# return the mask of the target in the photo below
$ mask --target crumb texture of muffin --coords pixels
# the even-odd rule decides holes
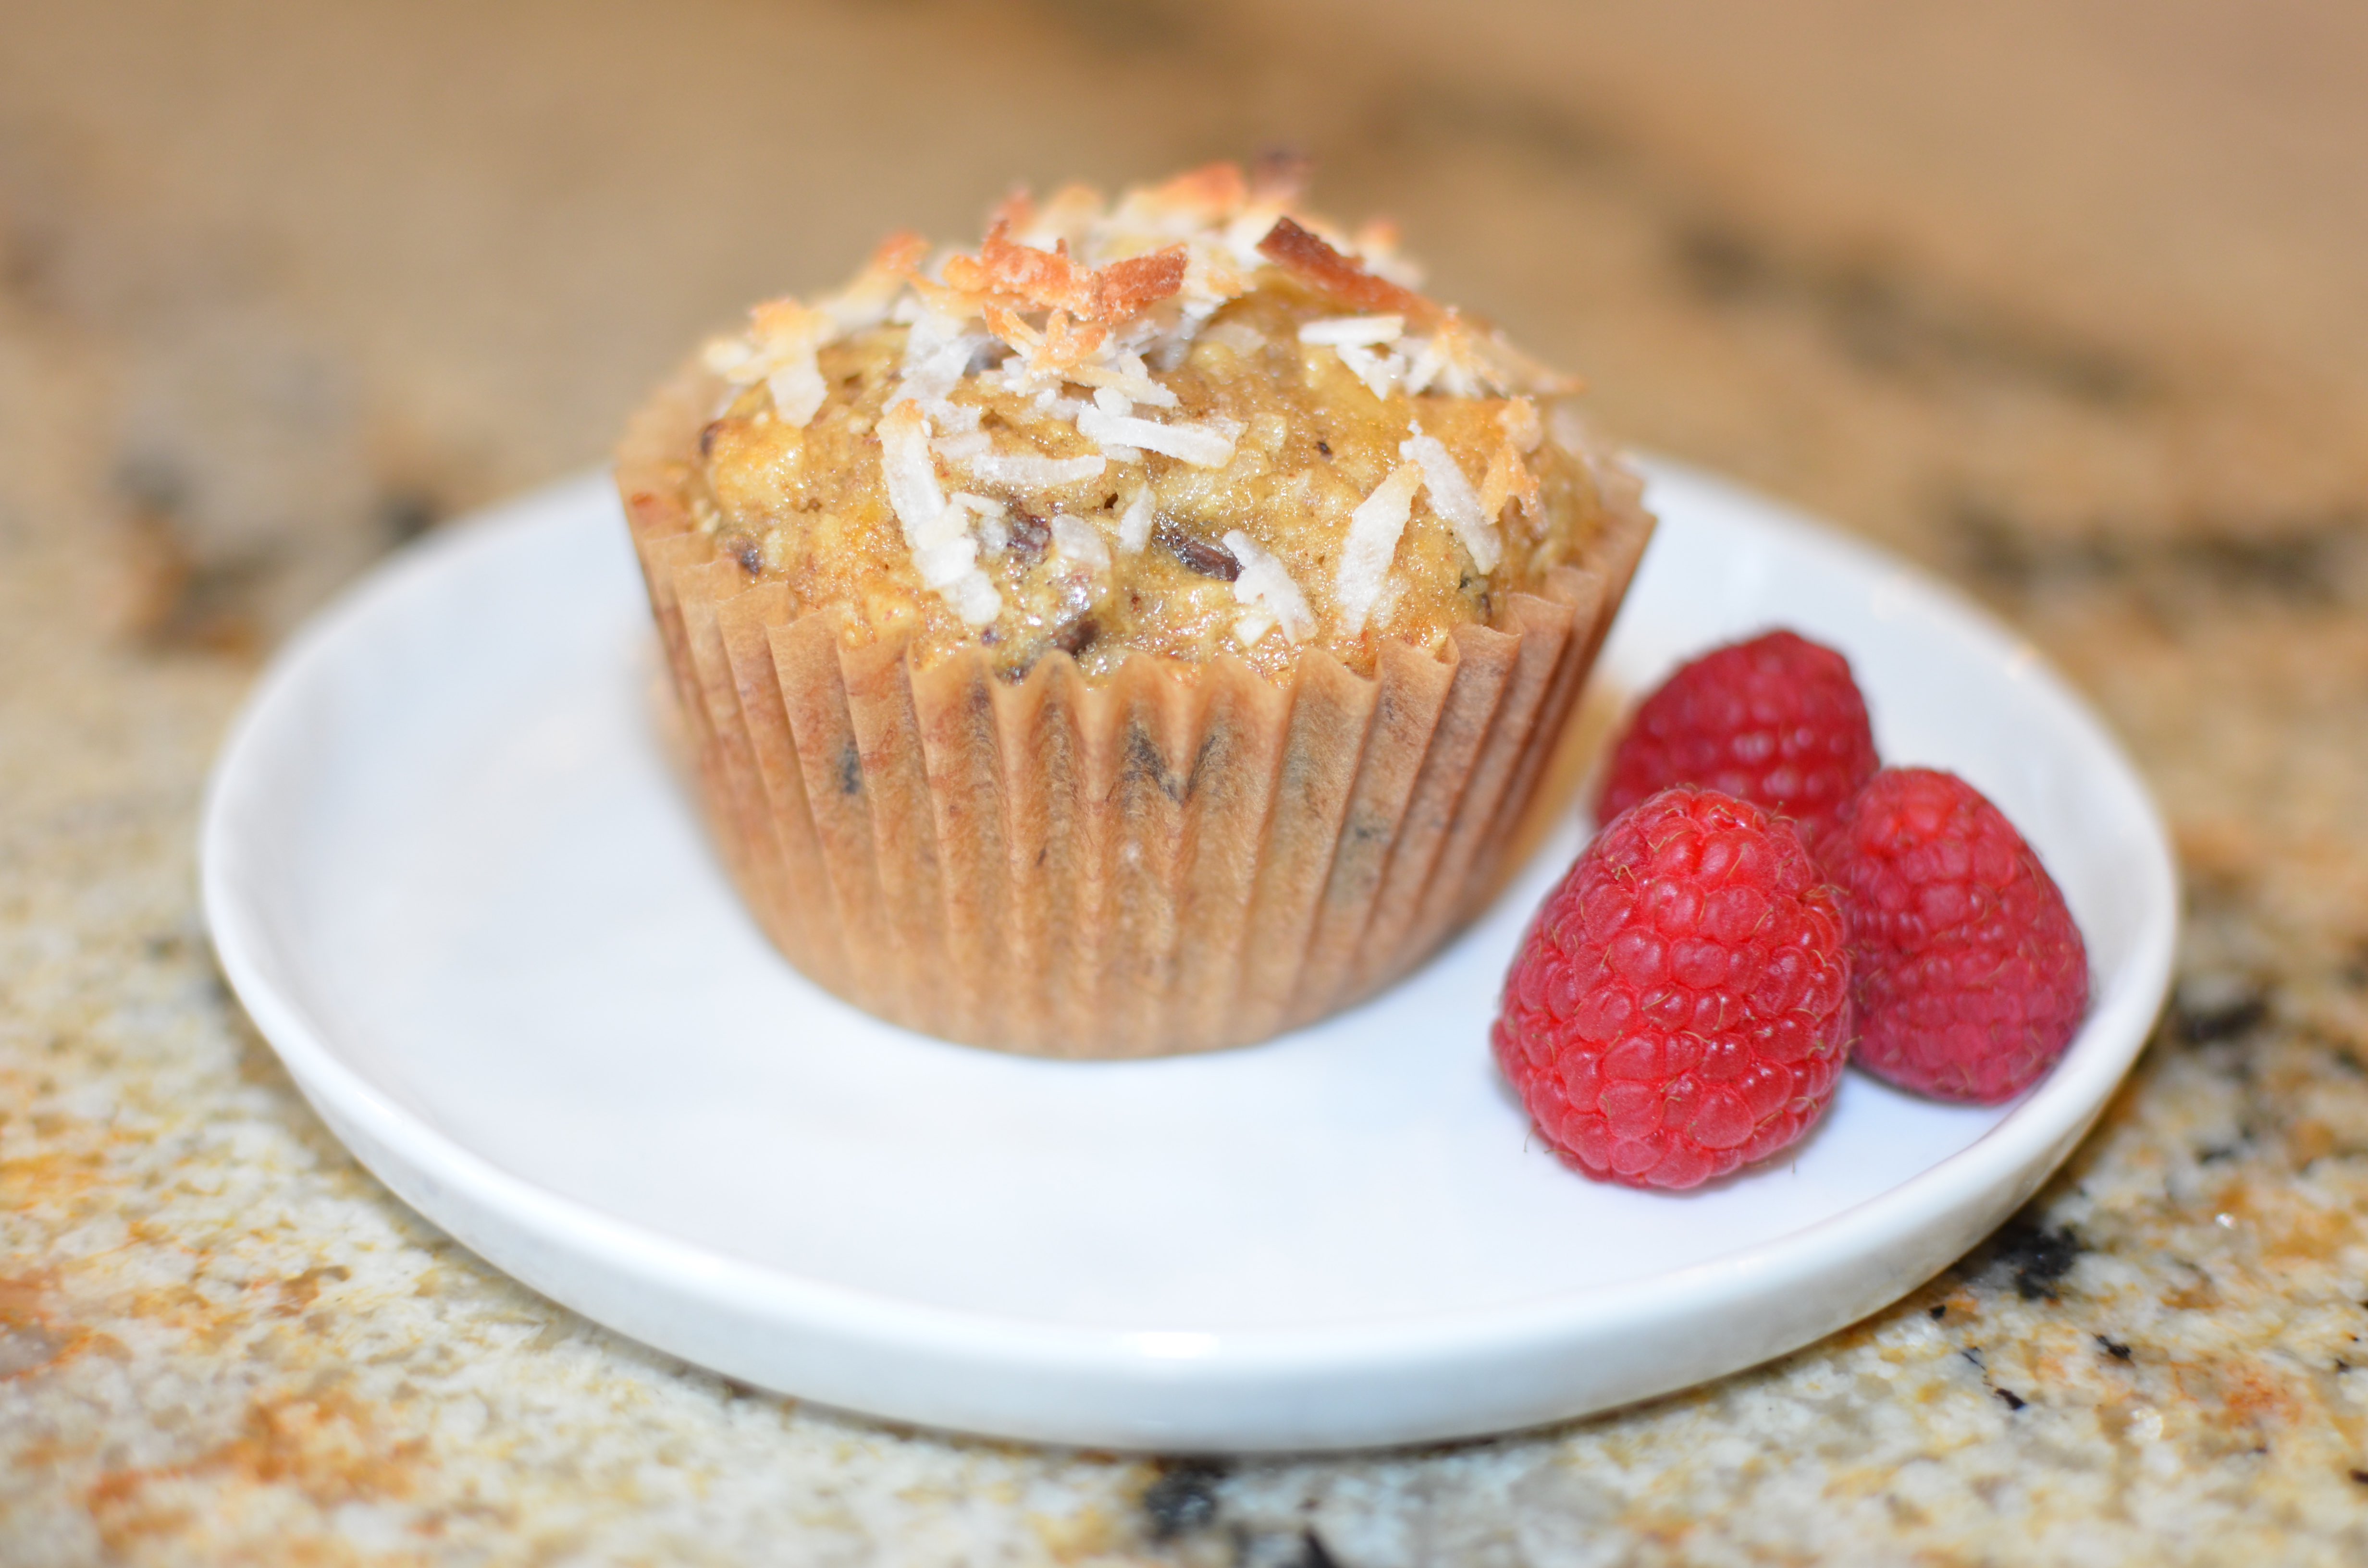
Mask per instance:
[[[1246,1043],[1323,1016],[1399,976],[1474,910],[1525,810],[1651,528],[1630,475],[1595,452],[1563,401],[1576,391],[1480,324],[1424,297],[1381,229],[1349,236],[1298,210],[1287,180],[1219,165],[1107,202],[1085,188],[1005,202],[975,251],[939,251],[899,234],[838,294],[763,303],[647,404],[628,434],[617,474],[717,833],[743,894],[778,948],[818,983],[895,1022],[966,1042],[1064,1057],[1136,1056]]]

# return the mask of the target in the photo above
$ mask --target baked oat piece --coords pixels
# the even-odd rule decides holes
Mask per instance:
[[[1089,190],[1007,201],[974,253],[894,237],[848,289],[814,302],[768,301],[643,412],[619,476],[700,749],[711,809],[746,893],[777,944],[814,979],[885,1016],[956,1039],[1059,1055],[1129,1055],[1248,1041],[1321,1015],[1395,976],[1471,910],[1531,792],[1649,528],[1626,473],[1593,454],[1558,401],[1575,391],[1479,324],[1419,295],[1380,231],[1350,238],[1292,209],[1290,191],[1223,165],[1105,204]]]

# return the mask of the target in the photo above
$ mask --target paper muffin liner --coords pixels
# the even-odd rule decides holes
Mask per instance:
[[[806,977],[897,1025],[973,1045],[1057,1058],[1134,1058],[1247,1044],[1329,1015],[1405,975],[1486,901],[1526,813],[1540,809],[1539,783],[1653,526],[1632,478],[1604,465],[1607,520],[1586,562],[1551,572],[1541,595],[1512,595],[1498,627],[1461,626],[1439,654],[1385,642],[1372,676],[1312,653],[1280,684],[1230,657],[1190,666],[1138,655],[1099,681],[1056,652],[1016,683],[997,677],[978,651],[916,669],[902,642],[848,646],[836,612],[794,613],[785,585],[757,580],[696,529],[680,491],[719,384],[692,372],[644,407],[619,457],[618,480],[693,752],[707,816],[740,893],[770,940]]]

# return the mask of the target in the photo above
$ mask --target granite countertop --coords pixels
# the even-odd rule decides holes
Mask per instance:
[[[0,55],[0,1550],[6,1562],[1611,1563],[2363,1562],[2368,1559],[2368,20],[2340,4],[1748,5],[1425,7],[1413,0],[969,4],[128,6],[109,2],[12,10]],[[2174,824],[2190,902],[2174,1003],[2126,1088],[2066,1169],[1998,1238],[1886,1312],[1769,1368],[1548,1432],[1417,1451],[1225,1464],[1058,1451],[898,1429],[754,1392],[629,1344],[517,1288],[396,1203],[322,1130],[222,984],[197,914],[191,840],[207,762],[261,662],[294,619],[392,546],[473,506],[598,460],[641,388],[746,299],[839,277],[892,222],[962,233],[1010,178],[1138,177],[1282,137],[1318,154],[1325,207],[1395,211],[1446,295],[1487,303],[1526,341],[1591,376],[1603,425],[1816,508],[1979,595],[2055,657],[2127,741]]]

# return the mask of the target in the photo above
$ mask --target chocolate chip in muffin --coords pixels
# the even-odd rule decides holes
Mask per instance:
[[[1242,570],[1239,561],[1221,544],[1201,540],[1163,520],[1155,530],[1155,538],[1174,554],[1182,564],[1199,574],[1229,582],[1237,580]]]
[[[1042,558],[1051,539],[1048,520],[1020,507],[1012,507],[1009,517],[1009,540],[1006,548],[1026,562],[1032,562]]]

